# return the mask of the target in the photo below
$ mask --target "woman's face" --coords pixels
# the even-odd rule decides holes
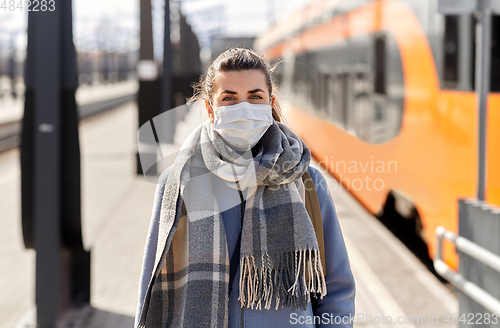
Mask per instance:
[[[264,73],[256,69],[251,69],[249,70],[222,72],[218,73],[214,82],[214,90],[212,98],[212,102],[213,108],[208,101],[205,101],[206,107],[210,118],[213,123],[214,120],[213,109],[220,107],[225,106],[233,105],[241,102],[245,102],[257,104],[270,104],[272,108],[274,104],[274,96],[270,100],[269,91]]]

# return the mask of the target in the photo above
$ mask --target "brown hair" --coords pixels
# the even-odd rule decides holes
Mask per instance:
[[[216,77],[219,72],[238,71],[253,69],[260,70],[265,76],[269,92],[269,97],[273,96],[273,89],[276,89],[272,76],[275,69],[279,62],[273,66],[271,66],[252,50],[241,48],[231,48],[219,55],[213,62],[206,72],[197,83],[193,84],[194,91],[194,95],[188,99],[188,104],[197,100],[202,99],[210,101],[213,95],[214,83]],[[283,122],[284,120],[279,102],[275,98],[272,110],[273,117],[276,121]]]

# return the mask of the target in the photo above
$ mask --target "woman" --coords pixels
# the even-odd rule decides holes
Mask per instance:
[[[198,126],[186,139],[173,165],[162,173],[158,184],[144,258],[135,327],[321,327],[326,326],[353,327],[355,285],[334,205],[325,180],[318,170],[310,166],[310,152],[304,142],[283,123],[279,105],[273,94],[272,69],[252,50],[235,48],[226,51],[215,60],[197,86],[197,92],[191,101],[203,99],[210,119]],[[316,187],[323,220],[326,272],[322,268],[317,238],[304,204],[304,185],[301,178],[307,169]]]

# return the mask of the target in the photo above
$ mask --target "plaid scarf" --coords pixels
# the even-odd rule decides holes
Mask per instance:
[[[270,309],[273,296],[276,301],[276,309],[280,306],[306,309],[311,296],[326,296],[326,286],[315,232],[300,195],[293,181],[300,178],[307,169],[310,161],[310,151],[304,142],[284,124],[274,121],[260,140],[261,150],[254,158],[249,151],[242,155],[229,146],[213,129],[213,125],[208,119],[195,129],[185,140],[169,174],[162,199],[158,244],[153,273],[144,302],[139,327],[228,327],[229,258],[224,226],[221,210],[212,190],[214,178],[223,178],[229,187],[245,191],[246,205],[241,233],[239,298],[241,306]],[[226,164],[234,168],[234,179],[228,179]],[[247,164],[241,166],[241,159],[246,156]]]

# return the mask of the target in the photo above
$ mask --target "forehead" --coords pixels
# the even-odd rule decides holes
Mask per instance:
[[[266,78],[263,72],[254,68],[249,70],[220,72],[216,75],[214,82],[214,93],[221,92],[225,90],[229,90],[239,92],[245,92],[259,88],[265,91],[269,91],[268,88]]]

